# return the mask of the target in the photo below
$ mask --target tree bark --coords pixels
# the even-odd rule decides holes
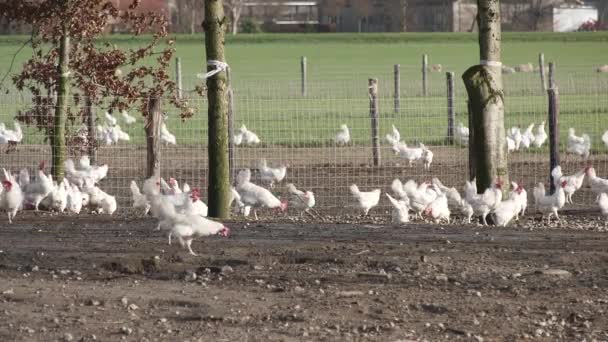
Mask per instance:
[[[59,50],[59,65],[58,70],[59,74],[59,78],[53,130],[53,135],[51,140],[52,160],[52,174],[54,178],[59,181],[64,177],[64,164],[66,152],[65,130],[67,114],[70,88],[69,79],[69,62],[70,38],[66,33],[61,38]],[[63,31],[68,32],[67,29]]]
[[[225,218],[229,217],[229,209],[228,205],[230,193],[229,173],[228,134],[228,124],[227,111],[228,110],[226,72],[221,72],[207,79],[206,83],[208,91],[208,130],[209,181],[208,188],[209,217]],[[206,0],[205,5],[205,19],[203,25],[205,35],[206,59],[224,62],[224,36],[226,21],[224,14],[222,0]],[[208,66],[208,70],[212,70],[216,66]]]
[[[232,34],[235,35],[238,33],[238,24],[240,19],[242,7],[242,5],[241,1],[236,2],[231,9],[232,30]]]
[[[471,66],[462,76],[471,106],[471,111],[474,134],[470,143],[475,151],[475,169],[477,188],[480,193],[489,188],[494,180],[500,180],[504,185],[503,190],[507,189],[509,184],[504,122],[504,97],[502,81],[501,50],[500,5],[499,0],[477,0],[478,10],[477,20],[479,29],[480,65]]]
[[[147,158],[146,161],[146,178],[154,177],[158,179],[160,176],[160,139],[161,115],[160,101],[159,98],[152,98],[148,100],[146,111],[146,123],[144,127],[146,135]]]

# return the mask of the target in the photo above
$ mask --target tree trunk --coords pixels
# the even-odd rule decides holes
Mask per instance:
[[[502,80],[501,51],[500,5],[498,0],[478,0],[478,14],[477,18],[479,30],[480,64],[470,67],[462,76],[471,106],[471,110],[474,134],[470,143],[475,150],[475,167],[478,192],[482,192],[492,184],[493,180],[500,180],[505,185],[503,189],[507,189],[509,184],[508,175],[507,153],[505,144],[504,111],[504,104]]]
[[[146,178],[154,177],[158,179],[160,176],[160,139],[161,115],[160,102],[159,98],[149,98],[146,109],[146,123],[144,127],[146,135],[147,158],[146,161]]]
[[[85,105],[87,117],[87,140],[88,142],[87,149],[91,164],[96,164],[97,162],[96,154],[97,148],[97,139],[95,122],[96,120],[96,115],[91,98],[87,96],[85,100]]]
[[[401,0],[401,12],[402,10],[401,17],[401,30],[402,32],[406,32],[407,30],[407,0]]]
[[[232,29],[232,34],[235,35],[238,33],[238,25],[240,18],[240,9],[237,7],[241,5],[235,4],[233,8],[231,9]]]
[[[70,37],[65,34],[61,38],[59,50],[59,65],[58,69],[59,75],[59,79],[57,93],[57,98],[53,130],[53,135],[51,140],[52,160],[52,174],[54,178],[59,181],[64,177],[64,164],[66,153],[66,149],[65,130],[70,88],[69,81],[69,63]]]
[[[226,72],[221,72],[207,79],[206,83],[208,91],[208,131],[209,178],[208,191],[209,217],[226,218],[230,215],[228,205],[230,194],[229,171],[228,138],[227,97]],[[226,20],[224,14],[222,0],[206,0],[205,5],[205,19],[203,25],[205,35],[206,59],[224,62],[224,36]],[[208,66],[208,70],[212,70],[216,66]]]

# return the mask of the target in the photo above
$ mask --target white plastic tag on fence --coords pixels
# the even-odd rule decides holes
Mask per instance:
[[[202,79],[206,79],[213,76],[218,73],[224,70],[228,67],[227,63],[216,60],[208,60],[207,63],[208,66],[215,66],[215,69],[210,71],[205,74],[200,73],[196,75],[198,76],[197,77]]]
[[[484,60],[480,60],[480,65],[485,66],[491,66],[498,67],[502,67],[502,63],[498,61],[492,61]]]

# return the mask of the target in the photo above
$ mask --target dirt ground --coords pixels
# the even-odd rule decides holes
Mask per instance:
[[[0,230],[0,341],[351,341],[521,341],[608,341],[608,234],[594,215],[565,216],[564,222],[547,227],[530,217],[506,229],[461,225],[440,226],[418,223],[397,227],[372,218],[359,224],[339,223],[350,219],[328,219],[326,223],[291,222],[287,218],[277,222],[228,222],[233,234],[229,239],[217,237],[196,240],[192,247],[200,256],[191,256],[176,245],[169,246],[163,233],[153,230],[155,219],[143,218],[82,216],[78,219],[21,212],[13,225],[2,224]]]

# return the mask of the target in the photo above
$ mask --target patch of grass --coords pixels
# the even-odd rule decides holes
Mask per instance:
[[[235,96],[235,124],[237,128],[243,123],[258,134],[264,143],[289,147],[316,147],[329,146],[341,123],[350,126],[353,143],[358,146],[370,145],[369,103],[367,97],[367,77],[377,77],[380,83],[380,130],[382,141],[393,123],[399,128],[405,141],[412,143],[442,144],[447,130],[445,72],[429,74],[429,97],[421,97],[421,54],[428,54],[430,64],[441,63],[445,71],[454,71],[456,75],[456,120],[466,122],[465,91],[459,76],[467,67],[478,62],[477,35],[466,33],[418,33],[388,34],[264,34],[227,36],[226,54],[233,73]],[[503,62],[510,65],[537,61],[539,51],[545,53],[546,61],[555,61],[557,66],[556,78],[560,91],[560,131],[564,141],[569,126],[591,135],[595,149],[602,151],[603,147],[599,138],[608,125],[605,121],[608,114],[608,75],[595,73],[596,66],[606,63],[608,32],[560,34],[550,33],[505,33],[503,37]],[[504,75],[506,94],[506,126],[525,126],[532,122],[538,123],[546,119],[546,95],[541,89],[538,73],[522,74]],[[206,99],[194,96],[190,102],[196,109],[195,117],[182,123],[168,104],[162,107],[171,114],[168,125],[181,145],[205,145],[207,140]],[[175,55],[182,57],[185,89],[204,83],[194,76],[204,69],[204,48],[202,35],[178,35]],[[14,52],[27,37],[0,36],[0,71],[4,73]],[[10,122],[20,106],[19,94],[11,89],[9,94],[0,95],[0,122]],[[401,112],[393,113],[393,65],[397,63],[401,64]],[[308,98],[300,96],[299,56],[308,56]],[[137,46],[147,37],[133,38],[119,35],[102,38],[120,46]],[[123,127],[131,136],[130,144],[145,144],[141,120],[132,127]],[[25,142],[40,143],[43,139],[31,128],[27,128]],[[14,73],[31,54],[31,50],[25,48],[17,57]],[[99,108],[100,116],[105,108]]]

